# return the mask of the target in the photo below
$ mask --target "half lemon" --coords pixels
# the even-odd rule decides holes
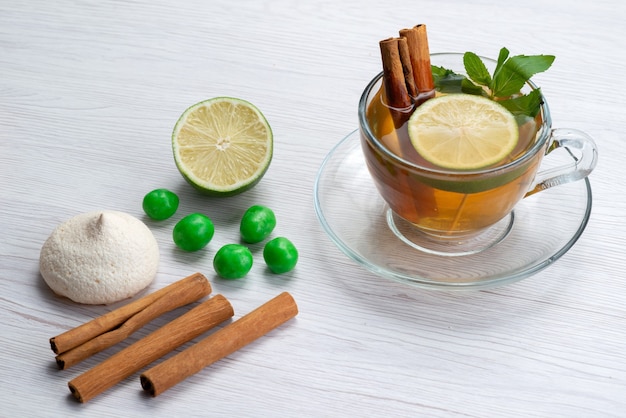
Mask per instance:
[[[251,188],[259,182],[269,167],[273,152],[273,134],[265,117],[255,106],[244,100],[228,97],[216,97],[193,105],[184,111],[176,123],[172,136],[172,146],[176,165],[183,176],[191,185],[205,194],[221,196],[235,195]]]
[[[484,97],[466,94],[452,94],[428,100],[420,105],[409,119],[408,126],[409,137],[414,147],[421,156],[429,162],[442,168],[458,170],[474,170],[494,165],[505,159],[516,147],[519,136],[518,125],[512,113],[496,102]]]

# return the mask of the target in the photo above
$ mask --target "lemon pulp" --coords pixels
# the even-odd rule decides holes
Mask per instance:
[[[458,170],[474,170],[494,165],[504,160],[514,150],[519,138],[519,129],[514,116],[505,108],[496,102],[484,97],[466,94],[452,94],[428,100],[419,106],[411,116],[408,123],[408,131],[411,142],[419,154],[429,162],[442,168]]]
[[[175,162],[183,177],[193,186],[204,193],[223,196],[241,193],[257,184],[267,170],[272,159],[273,147],[273,137],[271,129],[263,114],[252,104],[244,100],[228,97],[217,97],[193,105],[183,112],[176,124],[172,136],[172,144]]]

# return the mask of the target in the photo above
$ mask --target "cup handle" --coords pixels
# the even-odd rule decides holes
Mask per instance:
[[[597,164],[598,154],[596,145],[592,137],[581,131],[574,129],[558,128],[560,129],[553,129],[551,135],[551,143],[546,153],[546,155],[559,148],[563,148],[572,155],[571,162],[557,167],[544,170],[537,173],[535,180],[535,186],[524,196],[526,197],[555,186],[579,180],[588,176],[593,170]],[[576,154],[571,150],[578,150]]]

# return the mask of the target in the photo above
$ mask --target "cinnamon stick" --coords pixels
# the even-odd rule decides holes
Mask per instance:
[[[399,38],[389,38],[379,42],[383,67],[383,82],[385,91],[387,106],[400,110],[408,108],[413,104],[407,86],[403,67],[400,54]]]
[[[51,347],[55,353],[60,353],[56,358],[58,367],[64,369],[81,361],[90,356],[123,340],[148,322],[165,313],[199,299],[211,293],[211,286],[206,277],[199,273],[195,273],[162,289],[66,332],[50,340]]]
[[[406,86],[407,87],[407,91],[413,102],[418,96],[418,90],[415,81],[415,77],[412,66],[410,56],[410,50],[406,38],[398,38],[398,49]]]
[[[407,40],[410,57],[415,83],[420,94],[428,98],[434,96],[434,82],[432,74],[426,24],[418,24],[412,28],[400,30],[400,36]]]
[[[77,377],[68,383],[72,395],[81,402],[86,402],[161,357],[233,316],[233,308],[227,299],[221,295],[216,295],[138,341],[115,354],[91,369]]]
[[[390,38],[380,41],[381,55],[383,63],[383,95],[396,131],[385,133],[385,144],[402,158],[409,161],[417,161],[419,156],[407,136],[406,130],[403,126],[410,117],[416,106],[435,96],[434,81],[432,75],[426,25],[420,24],[410,29],[400,30],[400,38]],[[413,222],[426,215],[429,208],[434,207],[434,195],[430,188],[416,182],[401,181],[402,186],[413,196],[412,200],[400,203],[407,206],[402,210],[406,214],[412,213],[410,217]]]
[[[207,366],[219,360],[260,337],[287,321],[298,313],[297,306],[292,296],[288,292],[284,292],[258,308],[225,327],[219,330],[192,346],[141,374],[140,381],[143,389],[152,395],[156,396]]]

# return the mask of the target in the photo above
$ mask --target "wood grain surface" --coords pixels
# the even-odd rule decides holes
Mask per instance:
[[[139,417],[366,417],[625,417],[626,411],[626,279],[625,270],[626,196],[625,131],[626,3],[618,0],[497,2],[493,1],[326,1],[292,2],[283,0],[233,1],[0,1],[0,388],[0,417],[112,416]],[[597,139],[601,162],[591,176],[594,209],[586,231],[572,249],[548,268],[518,283],[489,290],[461,293],[421,290],[380,278],[351,260],[333,244],[316,219],[312,190],[320,163],[335,144],[357,126],[356,105],[364,86],[381,68],[378,41],[420,22],[428,25],[431,52],[470,51],[494,57],[503,45],[516,54],[555,54],[554,68],[535,77],[549,101],[555,126],[582,129]],[[137,374],[83,405],[71,398],[66,382],[184,312],[182,308],[150,323],[127,340],[70,369],[58,371],[47,339],[120,306],[82,306],[53,295],[38,273],[39,249],[57,224],[81,212],[97,209],[121,210],[142,219],[152,230],[162,251],[159,271],[148,293],[197,271],[208,275],[215,291],[232,301],[237,319],[283,291],[292,293],[301,312],[295,319],[153,399],[143,393]],[[185,183],[174,165],[169,138],[178,116],[195,102],[219,95],[240,97],[258,105],[274,129],[275,147],[273,163],[260,185],[245,194],[225,199],[201,197]],[[262,245],[251,246],[256,261],[247,278],[230,282],[215,277],[211,258],[221,245],[238,241],[238,221],[252,203],[273,207],[279,223],[273,235],[291,238],[301,255],[295,271],[279,277],[268,272],[261,258]],[[140,208],[144,193],[161,186],[177,192],[182,200],[178,214],[205,212],[216,223],[215,237],[205,252],[183,253],[172,244],[171,231],[177,217],[158,223],[147,219]]]

